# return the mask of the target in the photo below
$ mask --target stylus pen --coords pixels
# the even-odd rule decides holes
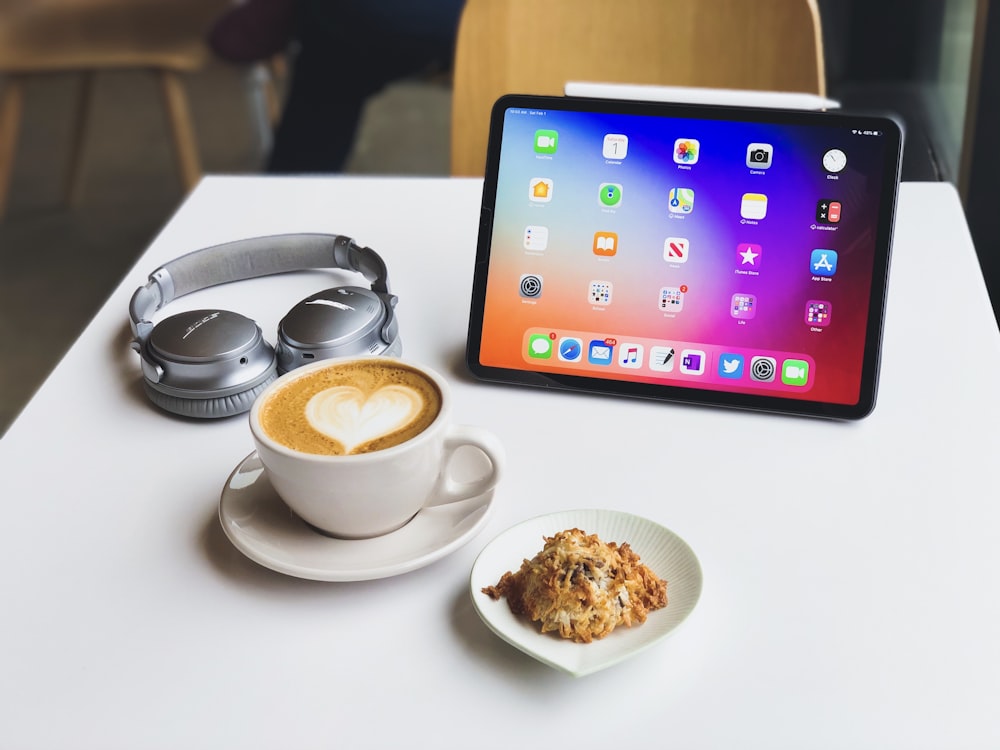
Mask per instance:
[[[611,99],[621,99],[677,103],[756,107],[786,109],[819,110],[840,108],[840,101],[805,92],[788,92],[665,86],[584,82],[567,82],[564,89],[565,96]]]

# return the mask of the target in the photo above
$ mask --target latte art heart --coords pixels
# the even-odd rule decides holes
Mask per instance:
[[[357,387],[346,385],[330,387],[318,393],[309,400],[305,408],[306,419],[314,429],[341,443],[346,453],[351,453],[356,448],[366,443],[404,428],[419,416],[424,406],[424,400],[420,393],[406,385],[389,384],[368,395]]]

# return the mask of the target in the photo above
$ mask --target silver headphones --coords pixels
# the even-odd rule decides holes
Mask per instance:
[[[177,415],[200,418],[218,418],[247,412],[258,394],[279,375],[314,360],[361,354],[401,355],[401,344],[394,310],[398,298],[390,293],[385,262],[370,248],[360,246],[347,236],[322,234],[286,234],[240,240],[195,251],[157,268],[133,295],[129,307],[134,349],[140,356],[146,393],[156,406]],[[279,323],[276,348],[265,342],[260,327],[252,320],[233,311],[202,309],[172,315],[155,325],[148,318],[177,297],[218,284],[293,271],[320,268],[334,268],[359,272],[371,283],[370,289],[352,286],[329,288],[298,302]]]

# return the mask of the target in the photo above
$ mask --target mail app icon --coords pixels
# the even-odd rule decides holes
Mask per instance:
[[[598,365],[610,365],[612,361],[613,350],[613,346],[608,344],[603,340],[594,340],[590,342],[588,350],[588,363]]]

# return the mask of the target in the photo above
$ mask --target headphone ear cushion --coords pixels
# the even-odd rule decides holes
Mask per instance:
[[[220,418],[237,415],[249,411],[257,396],[272,382],[278,377],[274,371],[270,376],[260,383],[246,390],[222,397],[202,398],[186,398],[157,391],[148,381],[143,381],[146,392],[151,401],[160,408],[171,413],[187,417],[206,419]]]

